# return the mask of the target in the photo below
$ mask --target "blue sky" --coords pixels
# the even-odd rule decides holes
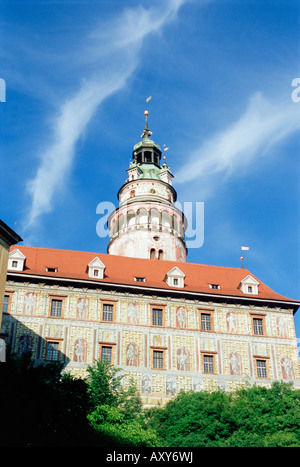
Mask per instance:
[[[300,11],[298,2],[287,0],[214,0],[122,0],[26,1],[2,0],[0,9],[1,77],[6,82],[6,102],[0,102],[1,128],[0,162],[1,166],[1,219],[17,231],[27,245],[106,253],[108,237],[100,238],[95,231],[100,216],[95,211],[100,202],[117,203],[117,192],[126,179],[133,146],[139,141],[144,125],[144,112],[148,95],[149,124],[155,143],[168,146],[167,161],[175,177],[174,182],[179,202],[204,202],[204,245],[199,248],[189,248],[188,262],[240,267],[240,246],[250,246],[243,263],[251,272],[277,292],[295,299],[300,299],[300,196],[299,181],[300,103],[292,99],[292,81],[300,75],[299,63]],[[297,337],[300,337],[300,311],[296,316]]]

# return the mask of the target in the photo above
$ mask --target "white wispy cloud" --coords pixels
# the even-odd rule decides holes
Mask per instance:
[[[251,163],[255,168],[255,163],[262,157],[272,154],[270,149],[300,129],[300,115],[298,106],[290,100],[275,99],[270,101],[260,93],[256,93],[249,101],[249,105],[238,120],[219,132],[210,137],[195,150],[191,154],[189,159],[178,171],[175,175],[177,184],[198,180],[202,182],[206,179],[221,175],[226,178],[240,174],[244,176],[244,169],[251,170]]]
[[[33,226],[41,215],[51,210],[54,198],[64,184],[68,173],[72,167],[77,143],[95,113],[104,100],[124,87],[128,79],[133,73],[139,62],[141,48],[144,38],[152,32],[159,32],[164,25],[175,18],[179,8],[188,0],[168,0],[155,7],[145,8],[140,6],[136,8],[128,9],[108,23],[99,25],[83,42],[81,51],[77,49],[78,67],[86,70],[82,75],[78,74],[78,90],[71,95],[65,100],[52,118],[51,127],[53,132],[52,139],[40,156],[40,164],[34,178],[28,181],[27,187],[32,200],[27,218],[25,222],[25,229]],[[74,61],[74,53],[69,56]],[[71,69],[75,70],[74,62]]]

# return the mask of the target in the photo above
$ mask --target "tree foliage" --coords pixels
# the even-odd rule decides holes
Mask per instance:
[[[131,379],[128,389],[124,390],[121,383],[123,377],[120,373],[120,369],[113,367],[106,363],[98,361],[92,366],[88,367],[88,391],[91,396],[94,409],[88,415],[88,419],[91,425],[102,437],[107,445],[126,447],[155,446],[159,443],[157,437],[145,422],[142,413],[142,405],[139,392]]]
[[[300,446],[300,390],[294,390],[290,384],[275,382],[270,389],[256,386],[235,392],[228,393],[217,391],[212,393],[200,392],[180,393],[177,398],[169,402],[164,408],[148,410],[149,423],[165,441],[165,446],[200,447],[293,447]]]
[[[139,391],[132,380],[125,388],[122,382],[123,377],[120,370],[105,363],[97,362],[88,368],[88,377],[84,380],[63,372],[62,366],[58,364],[48,364],[35,366],[29,356],[21,358],[9,358],[7,362],[0,365],[0,404],[2,427],[0,446],[22,446],[26,447],[67,446],[143,447],[141,446],[161,447],[300,447],[300,391],[293,389],[292,385],[276,382],[269,388],[255,386],[229,393],[223,391],[209,392],[182,392],[163,407],[143,411]]]

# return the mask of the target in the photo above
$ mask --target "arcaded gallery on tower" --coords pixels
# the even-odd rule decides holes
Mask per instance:
[[[175,205],[177,194],[172,184],[173,176],[162,155],[161,148],[151,138],[146,111],[146,123],[140,142],[134,146],[127,179],[118,192],[119,207],[112,212],[108,220],[110,235],[107,254],[31,247],[16,245],[10,248],[2,318],[1,335],[15,354],[30,350],[35,362],[62,361],[66,372],[82,377],[86,377],[86,368],[99,358],[123,369],[125,386],[131,377],[139,388],[144,406],[167,402],[181,390],[233,390],[249,383],[270,386],[274,380],[288,381],[300,388],[299,362],[293,315],[299,307],[299,302],[277,294],[246,269],[212,266],[187,262],[184,215]]]

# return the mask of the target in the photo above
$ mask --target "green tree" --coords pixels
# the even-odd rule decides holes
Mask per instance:
[[[185,447],[218,446],[239,447],[300,446],[300,390],[294,390],[290,384],[276,382],[269,388],[253,386],[239,391],[227,393],[220,391],[209,393],[204,391],[196,393],[192,392],[180,394],[163,408],[149,410],[146,414],[150,425],[164,441],[164,446]]]
[[[99,361],[95,361],[94,365],[88,366],[87,369],[88,374],[87,381],[88,388],[87,391],[91,401],[91,403],[94,408],[101,405],[117,406],[120,402],[122,395],[122,387],[121,382],[123,377],[120,373],[121,369],[110,365],[106,362]]]
[[[87,417],[91,426],[99,435],[99,444],[107,446],[133,447],[146,446],[156,446],[158,442],[158,438],[145,421],[142,412],[142,405],[140,395],[137,388],[132,380],[129,381],[128,389],[124,389],[121,383],[123,377],[120,373],[120,369],[114,367],[105,362],[98,361],[92,366],[88,367],[88,371],[89,375],[87,379],[88,389],[88,393],[91,398],[91,405],[93,408]]]
[[[124,447],[142,447],[146,446],[150,447],[159,446],[159,441],[157,435],[143,421],[142,417],[128,418],[121,408],[113,406],[101,405],[88,415],[88,419],[92,427],[102,436],[105,441],[105,445]]]

